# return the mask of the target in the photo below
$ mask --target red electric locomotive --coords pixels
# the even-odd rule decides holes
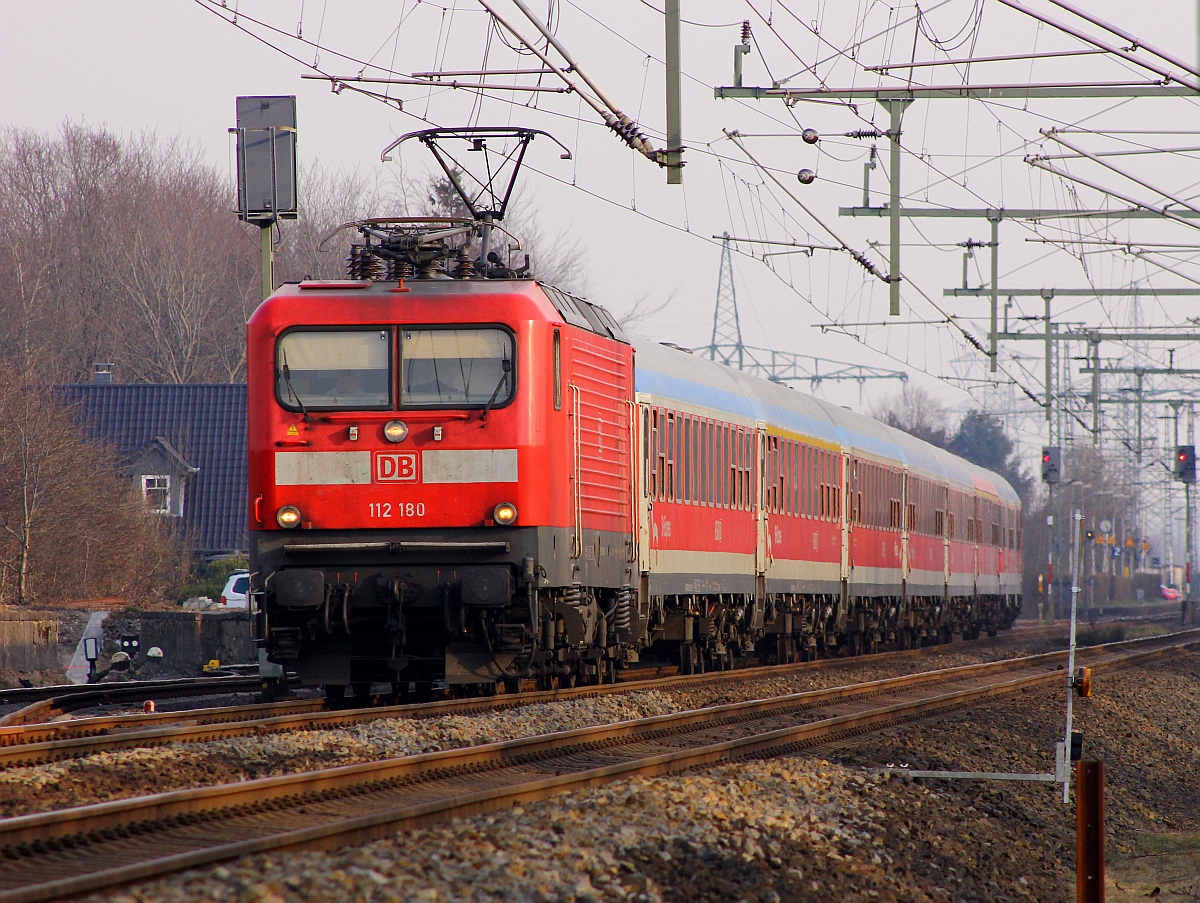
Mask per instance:
[[[261,305],[248,324],[251,592],[257,636],[269,660],[336,694],[386,681],[396,688],[611,680],[617,669],[649,653],[676,660],[684,671],[729,667],[753,652],[768,662],[938,641],[1008,628],[1020,609],[1020,503],[1003,479],[874,420],[669,347],[630,340],[606,310],[526,277],[487,250],[489,218],[472,221],[376,221],[358,224],[366,242],[351,249],[352,280],[287,284]]]

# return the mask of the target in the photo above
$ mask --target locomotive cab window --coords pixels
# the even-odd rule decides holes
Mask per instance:
[[[325,331],[298,330],[287,333],[279,339],[276,357],[276,388],[278,400],[288,409],[377,409],[389,407],[391,402],[390,383],[391,330],[369,329]]]
[[[400,395],[402,407],[488,406],[493,408],[505,405],[512,399],[515,387],[514,348],[511,334],[499,328],[402,329],[400,351]]]

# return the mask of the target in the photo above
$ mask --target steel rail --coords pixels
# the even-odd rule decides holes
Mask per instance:
[[[926,658],[955,651],[997,644],[1006,638],[990,638],[870,655],[694,674],[629,680],[617,683],[505,695],[327,711],[323,700],[295,700],[261,704],[145,714],[108,715],[47,723],[0,726],[0,769],[75,758],[110,750],[156,746],[176,742],[201,742],[240,736],[303,730],[333,729],[350,724],[390,718],[422,719],[451,714],[473,714],[541,703],[647,690],[692,686],[746,678],[782,676],[806,671],[825,672],[902,660]],[[1019,633],[1019,639],[1054,633],[1057,628],[1031,628]]]
[[[846,739],[968,706],[991,698],[1064,680],[1064,671],[1027,660],[1008,660],[998,676],[994,664],[964,667],[984,676],[958,673],[951,684],[904,696],[902,680],[911,686],[919,675],[874,682],[875,692],[863,692],[870,707],[834,706],[825,718],[795,720],[820,697],[837,701],[837,689],[738,703],[448,751],[170,793],[0,820],[0,903],[53,900],[268,850],[326,849],[387,836],[396,831],[455,816],[479,813],[637,775],[656,775],[746,756],[779,754]],[[1087,664],[1094,669],[1120,667],[1200,644],[1200,629],[1161,637],[1088,648]],[[900,699],[873,700],[887,683],[900,686]]]
[[[0,717],[0,727],[48,719],[72,711],[97,705],[141,702],[150,698],[172,698],[258,691],[261,687],[261,680],[256,674],[215,677],[141,681],[135,680],[104,684],[83,684],[0,690],[0,705],[31,699],[29,705]]]

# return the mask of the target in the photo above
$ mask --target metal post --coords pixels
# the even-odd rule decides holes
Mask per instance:
[[[1136,375],[1137,381],[1136,428],[1136,443],[1135,458],[1138,468],[1139,479],[1142,462],[1143,444],[1143,422],[1144,374],[1139,370]]]
[[[1056,617],[1054,589],[1053,555],[1054,547],[1054,524],[1053,503],[1054,487],[1052,483],[1047,485],[1048,493],[1047,536],[1048,545],[1047,564],[1047,621],[1053,623]]]
[[[1053,428],[1053,403],[1054,399],[1053,386],[1053,349],[1051,311],[1052,292],[1044,293],[1045,311],[1045,376],[1046,398],[1046,420],[1049,425],[1050,437],[1050,444],[1054,445]]]
[[[999,218],[994,217],[989,219],[991,232],[990,241],[991,255],[990,259],[991,269],[990,302],[990,325],[989,346],[990,372],[997,373],[998,345],[998,300],[997,296],[998,284],[998,236]]]
[[[1100,342],[1099,337],[1092,336],[1088,339],[1090,347],[1090,356],[1092,360],[1092,406],[1093,420],[1092,429],[1094,446],[1099,446],[1101,433],[1100,414],[1100,403],[1101,383],[1099,350]]]
[[[1073,516],[1074,528],[1071,599],[1070,620],[1066,718],[1066,723],[1064,739],[1065,748],[1069,751],[1071,742],[1072,732],[1077,615],[1078,611],[1080,544],[1082,513],[1080,509],[1076,509]],[[1069,781],[1065,781],[1063,788],[1063,803],[1069,802]]]
[[[274,253],[272,235],[273,221],[259,221],[260,235],[261,279],[261,289],[262,299],[266,300],[274,290]]]
[[[1193,580],[1192,576],[1193,558],[1194,529],[1193,518],[1192,483],[1184,483],[1185,495],[1185,541],[1186,545],[1185,554],[1185,599],[1191,601],[1195,598],[1192,590]]]
[[[1104,903],[1105,897],[1104,875],[1105,867],[1105,848],[1104,763],[1099,761],[1078,761],[1077,766],[1077,848],[1076,852],[1077,872],[1077,903]]]
[[[890,114],[889,209],[890,224],[889,281],[889,314],[897,317],[900,313],[900,204],[900,168],[901,150],[900,141],[903,112],[912,101],[905,99],[890,99],[885,102]]]
[[[863,166],[863,207],[870,207],[870,172],[876,168],[876,146],[872,145],[869,154],[869,159]]]
[[[1193,589],[1196,582],[1193,576],[1194,558],[1194,521],[1192,483],[1184,482],[1186,507],[1185,532],[1186,552],[1185,556],[1186,566],[1186,598],[1190,604],[1191,622],[1195,623],[1195,603],[1196,595]],[[1187,431],[1188,444],[1194,444],[1194,408],[1189,403],[1188,408]]]
[[[666,88],[667,150],[667,184],[675,185],[682,184],[681,151],[682,141],[681,108],[680,4],[680,0],[665,0],[665,54]]]

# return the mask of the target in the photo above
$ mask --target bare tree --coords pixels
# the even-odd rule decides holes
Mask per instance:
[[[890,426],[897,428],[939,447],[946,447],[954,431],[954,427],[944,406],[927,390],[906,383],[900,392],[884,397],[871,406],[872,415]]]
[[[344,278],[349,245],[358,235],[352,230],[336,231],[341,225],[375,216],[406,216],[408,207],[403,192],[396,185],[355,172],[342,172],[314,164],[301,169],[298,180],[299,216],[297,220],[280,223],[277,230],[279,237],[276,253],[276,282],[309,278]]]
[[[626,332],[638,334],[643,330],[648,322],[663,311],[675,301],[681,291],[679,287],[670,291],[663,300],[652,300],[650,293],[644,292],[638,295],[631,306],[625,313],[616,315],[619,323]]]
[[[8,366],[0,370],[0,419],[7,426],[0,436],[0,600],[24,605],[97,595],[122,595],[139,600],[156,594],[179,578],[183,558],[167,524],[148,513],[132,482],[116,473],[113,450],[82,441],[79,428],[53,392],[31,375]]]
[[[105,130],[66,123],[55,137],[14,129],[0,131],[0,352],[8,360],[18,359],[53,380],[85,378],[94,359],[114,362],[119,378],[158,382],[231,381],[244,373],[243,327],[255,295],[256,255],[232,216],[232,194],[214,169],[203,162],[199,149],[176,140],[162,141],[151,133],[122,139]]]

